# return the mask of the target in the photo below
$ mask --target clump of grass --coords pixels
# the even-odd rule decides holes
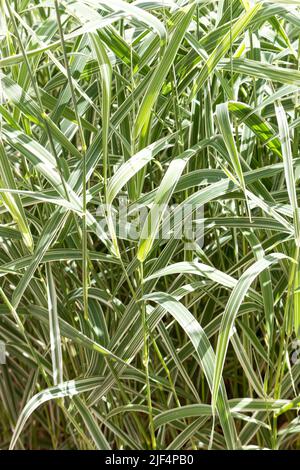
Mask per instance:
[[[0,65],[1,97],[0,151],[1,275],[0,339],[6,350],[0,374],[0,447],[24,449],[299,449],[299,344],[300,334],[299,269],[300,226],[298,202],[299,152],[299,7],[293,2],[223,0],[202,2],[154,0],[150,2],[91,0],[42,2],[1,0]],[[115,221],[125,201],[128,219]],[[140,210],[145,215],[138,228],[135,217]],[[200,239],[191,238],[187,225]]]

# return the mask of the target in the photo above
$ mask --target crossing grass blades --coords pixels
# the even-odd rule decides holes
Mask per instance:
[[[0,449],[117,449],[122,450],[299,449],[300,359],[299,183],[300,77],[300,10],[298,1],[236,0],[134,0],[0,0],[0,66],[1,93],[0,156],[0,339],[5,351],[0,378]],[[126,202],[131,226],[138,209],[148,210],[138,236],[121,236],[114,221],[123,197]],[[182,207],[202,207],[202,213],[192,210],[192,227],[202,227],[202,241],[190,243],[177,231],[187,223]],[[161,233],[167,218],[162,206],[171,212],[171,225],[167,237]],[[98,211],[105,206],[104,222]]]

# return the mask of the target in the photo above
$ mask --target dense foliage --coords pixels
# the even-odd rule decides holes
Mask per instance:
[[[300,273],[299,268],[300,222],[298,203],[300,104],[300,10],[298,1],[194,0],[0,0],[0,78],[1,82],[0,123],[0,333],[2,360],[0,379],[0,449],[237,449],[241,448],[296,449],[300,447],[298,414],[300,369]],[[125,225],[117,217],[124,202],[128,214]],[[145,220],[137,220],[138,212],[146,210]]]

